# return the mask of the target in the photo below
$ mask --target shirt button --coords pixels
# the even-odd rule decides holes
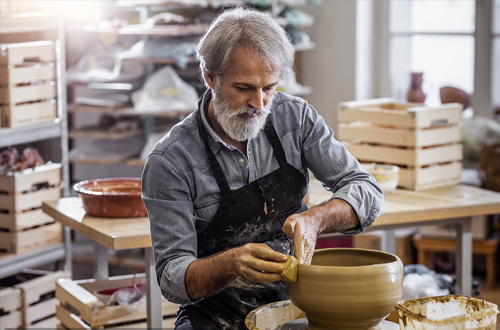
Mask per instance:
[[[244,160],[243,159],[239,159],[239,163],[242,164],[243,164]]]
[[[251,153],[251,151],[248,151],[249,156]]]

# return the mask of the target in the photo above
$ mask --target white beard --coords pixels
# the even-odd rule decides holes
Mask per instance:
[[[274,95],[265,107],[260,111],[248,106],[242,106],[237,109],[232,109],[221,96],[221,88],[217,82],[216,89],[216,97],[214,97],[213,104],[216,119],[226,134],[232,139],[240,142],[250,140],[256,137],[264,126],[267,118],[271,111],[270,110]],[[256,113],[257,115],[253,117],[241,116],[241,115],[246,113],[251,114]]]

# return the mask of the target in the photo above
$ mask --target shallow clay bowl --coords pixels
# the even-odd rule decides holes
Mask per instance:
[[[73,188],[81,197],[86,213],[93,216],[108,218],[121,218],[142,217],[147,216],[147,212],[141,198],[141,178],[109,178],[107,179],[99,179],[83,181],[75,184]]]
[[[402,297],[403,289],[403,264],[397,256],[388,253],[372,250],[348,248],[335,248],[316,251],[310,265],[298,264],[298,279],[296,283],[288,283],[287,290],[290,300],[305,313],[309,323],[308,329],[377,329],[384,318],[394,311],[395,305]]]

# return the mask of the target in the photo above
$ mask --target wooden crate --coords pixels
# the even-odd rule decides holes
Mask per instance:
[[[56,316],[63,326],[69,329],[77,328],[80,329],[87,329],[105,327],[118,327],[123,325],[132,324],[135,328],[137,323],[144,323],[146,318],[146,310],[132,311],[123,306],[108,306],[97,298],[94,292],[101,290],[133,285],[134,280],[132,275],[114,277],[104,280],[85,280],[75,281],[67,279],[61,279],[56,284],[56,297],[59,301],[60,305],[57,310]],[[163,316],[175,316],[179,306],[163,299]],[[145,274],[138,274],[135,278],[135,283],[142,282],[145,278]]]
[[[63,278],[69,278],[72,274],[62,271],[56,271],[58,272],[48,273],[22,283],[15,285],[16,288],[21,290],[21,299],[23,323],[23,327],[30,328],[55,328],[55,322],[56,306],[58,305],[58,301],[55,297],[56,281]]]
[[[41,211],[41,207],[42,201],[49,200],[54,200],[60,198],[60,184],[62,181],[61,164],[44,164],[33,169],[29,169],[19,172],[13,172],[6,175],[0,176],[0,229],[11,232],[24,230],[32,227],[49,223],[55,220]],[[41,187],[48,187],[48,189],[38,189]]]
[[[13,328],[20,328],[22,325],[21,302],[21,290],[16,288],[9,287],[5,288],[0,288],[0,330],[8,329]]]
[[[59,199],[61,195],[60,183],[62,182],[61,171],[62,164],[45,164],[32,169],[9,173],[0,177],[0,249],[7,252],[22,253],[59,243],[63,241],[62,225],[54,222],[53,218],[43,213],[41,207],[42,201]]]
[[[0,58],[0,83],[1,127],[13,128],[53,121],[57,116],[56,103],[54,99],[56,95],[56,86],[54,80],[56,78],[54,64],[54,45],[52,41],[32,42],[0,45],[1,49]]]
[[[55,61],[54,42],[52,41],[36,41],[34,42],[29,42],[6,44],[0,44],[0,65],[7,66],[12,66],[25,64],[27,62],[32,62],[47,63]],[[18,3],[23,1],[14,1]]]
[[[462,105],[456,104],[445,104],[439,107],[428,107],[422,104],[411,103],[405,104],[398,104],[393,99],[384,98],[371,100],[338,103],[338,118],[340,122],[338,132],[339,137],[348,151],[361,162],[398,165],[400,169],[399,187],[414,190],[422,190],[449,185],[457,184],[461,181],[462,159],[461,131],[457,124],[461,118]]]

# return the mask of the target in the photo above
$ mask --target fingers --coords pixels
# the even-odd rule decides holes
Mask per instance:
[[[283,232],[288,235],[293,236],[295,228],[296,223],[292,218],[288,218],[285,222],[282,229]]]
[[[280,262],[284,262],[287,260],[286,256],[282,254],[271,249],[270,247],[265,244],[255,244],[252,248],[252,256],[253,256],[260,259],[271,261]]]
[[[287,259],[287,256],[273,250],[265,244],[247,244],[240,248],[240,252],[238,258],[238,271],[239,275],[244,277],[249,280],[264,283],[282,280],[281,276],[279,274],[284,270],[284,266]]]

